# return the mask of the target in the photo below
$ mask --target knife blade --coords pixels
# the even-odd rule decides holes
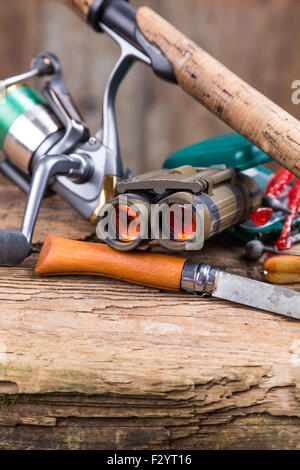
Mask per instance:
[[[251,307],[286,316],[291,318],[300,319],[300,293],[290,289],[284,288],[258,281],[231,274],[205,264],[192,263],[188,261],[184,264],[182,275],[181,288],[186,291],[207,294],[213,297],[234,302]]]
[[[224,272],[220,272],[217,282],[217,287],[211,296],[220,298],[274,313],[281,314],[293,318],[300,319],[300,294],[292,290],[237,276]]]

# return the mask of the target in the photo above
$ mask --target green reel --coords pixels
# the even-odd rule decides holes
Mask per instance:
[[[171,169],[181,165],[191,165],[197,167],[216,167],[221,169],[230,168],[234,168],[255,179],[263,195],[270,179],[273,175],[272,171],[260,166],[273,160],[244,138],[238,134],[234,133],[219,136],[210,139],[180,150],[170,155],[164,163],[164,168]],[[285,217],[283,213],[276,213],[268,223],[264,226],[258,227],[250,220],[227,230],[228,232],[245,242],[253,239],[259,237],[263,240],[267,240],[273,237],[280,233],[284,223]]]
[[[221,169],[232,168],[242,171],[270,162],[272,159],[240,135],[236,133],[232,133],[215,137],[182,149],[170,155],[165,161],[163,167],[167,169],[176,168],[185,165],[191,165],[195,167],[209,167],[213,166]]]
[[[32,155],[36,152],[41,145],[52,136],[58,133],[62,126],[58,119],[52,111],[44,97],[34,89],[23,84],[21,85],[14,85],[8,88],[2,97],[0,103],[1,107],[0,120],[0,148],[14,165],[28,174],[30,171],[30,164]]]

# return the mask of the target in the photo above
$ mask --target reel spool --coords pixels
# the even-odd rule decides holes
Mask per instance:
[[[13,165],[28,175],[32,170],[31,165],[33,156],[40,150],[40,155],[45,154],[60,140],[63,130],[63,125],[47,103],[46,99],[38,92],[34,89],[24,84],[17,84],[8,88],[1,100],[0,127],[0,148]]]

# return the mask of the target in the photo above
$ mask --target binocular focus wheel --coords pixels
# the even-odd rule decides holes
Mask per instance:
[[[30,253],[32,248],[31,244],[27,241],[26,237],[19,231],[12,231],[0,230],[0,265],[4,265],[13,266],[17,265],[23,261]]]

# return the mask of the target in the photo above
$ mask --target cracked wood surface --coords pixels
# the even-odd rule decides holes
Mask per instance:
[[[217,449],[299,449],[300,389],[300,322],[214,299],[200,298],[183,293],[175,294],[94,277],[37,278],[33,271],[41,244],[47,234],[83,239],[93,238],[94,227],[86,222],[55,195],[44,202],[35,233],[33,255],[18,268],[0,268],[0,448],[67,449],[167,449],[184,448]],[[193,259],[216,264],[234,273],[260,278],[261,264],[247,264],[242,256],[243,247],[235,242],[232,250],[232,239],[224,235],[209,242],[201,253],[192,255]],[[2,228],[18,228],[26,197],[9,183],[1,180],[0,218]]]

